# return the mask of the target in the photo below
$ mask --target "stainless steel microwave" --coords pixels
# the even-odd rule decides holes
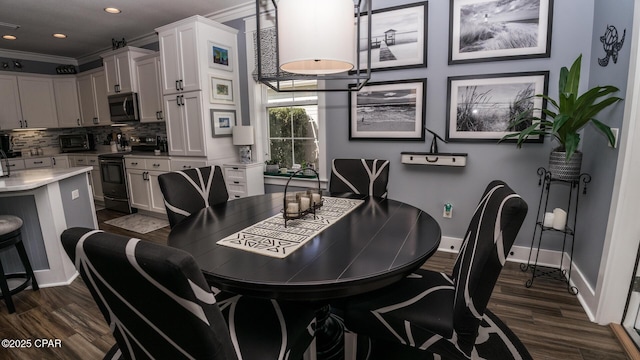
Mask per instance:
[[[111,95],[108,98],[110,114],[110,118],[112,122],[133,121],[139,121],[138,98],[137,93],[129,92],[131,93],[123,93]]]

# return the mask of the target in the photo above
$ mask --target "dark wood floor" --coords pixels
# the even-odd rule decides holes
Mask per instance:
[[[598,325],[590,322],[575,296],[569,295],[561,283],[537,278],[533,288],[529,289],[523,287],[528,275],[520,271],[517,264],[507,263],[498,281],[488,307],[505,322],[522,341],[535,359],[628,359],[609,327]],[[0,349],[0,359],[101,359],[103,355],[114,343],[114,339],[82,280],[78,278],[70,286],[46,288],[36,292],[26,290],[14,296],[17,312],[9,315],[3,301],[0,305],[0,339],[61,339],[61,348]],[[98,214],[100,229],[165,244],[169,231],[168,227],[146,234],[138,234],[104,224],[104,221],[123,215],[103,209]],[[439,252],[426,262],[425,267],[449,273],[455,258],[454,254]]]

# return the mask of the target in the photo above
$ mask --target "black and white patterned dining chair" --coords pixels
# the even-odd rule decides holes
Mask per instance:
[[[329,189],[331,193],[353,193],[386,198],[389,173],[389,161],[378,159],[333,159],[331,173]]]
[[[63,247],[76,267],[112,331],[117,344],[106,354],[105,359],[299,359],[315,338],[315,309],[267,300],[253,299],[237,295],[218,303],[193,257],[182,250],[137,239],[86,228],[69,228],[60,235]]]
[[[228,201],[229,198],[221,168],[218,166],[208,166],[204,167],[166,173],[158,176],[158,180],[161,191],[163,195],[168,218],[171,228],[188,216],[193,213],[210,206]]]
[[[503,181],[493,181],[488,185],[474,213],[465,236],[451,275],[420,269],[399,282],[383,289],[346,300],[344,310],[344,320],[352,340],[353,334],[369,336],[373,341],[377,339],[399,343],[441,355],[445,358],[471,359],[479,326],[495,284],[527,212],[527,203]]]

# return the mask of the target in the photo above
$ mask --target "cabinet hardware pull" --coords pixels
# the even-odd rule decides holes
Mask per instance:
[[[19,121],[20,125],[20,128],[24,127],[22,125],[22,120]]]
[[[177,91],[180,90],[179,87],[179,80],[176,80],[175,83],[175,88]]]
[[[234,184],[239,184],[239,181],[233,181]]]
[[[52,158],[53,165],[55,166],[56,164],[56,159],[54,158]]]
[[[180,83],[180,90],[184,90],[183,84],[183,80],[181,78]]]
[[[6,166],[10,167],[14,167],[17,165],[15,164],[9,164]]]
[[[185,104],[184,99],[184,95],[181,95],[181,105],[184,106]]]
[[[26,119],[24,120],[25,128],[28,128],[28,123]]]
[[[159,111],[159,113],[158,111],[159,115],[158,119],[161,120],[163,119],[163,111]]]
[[[237,167],[232,167],[232,169],[236,170],[240,169]]]
[[[183,168],[186,169],[190,169],[191,167],[192,166],[184,165],[183,164]]]
[[[153,167],[158,167],[161,165],[156,163],[155,163],[154,162]]]
[[[434,160],[430,160],[429,157],[425,157],[425,160],[430,163],[434,163],[438,161],[439,157],[435,157],[435,159]]]
[[[34,161],[34,164],[41,164],[44,162],[42,161]]]
[[[80,126],[80,119],[77,119],[77,125]]]
[[[137,162],[133,162],[130,164],[134,165],[138,165],[138,163]]]
[[[177,106],[178,106],[182,105],[180,103],[180,95],[178,95],[177,94],[176,99]]]

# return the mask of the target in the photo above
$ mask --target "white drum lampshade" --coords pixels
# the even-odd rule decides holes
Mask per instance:
[[[355,10],[353,0],[280,0],[278,4],[278,28],[279,58],[280,68],[290,73],[312,75],[333,74],[352,70],[355,66],[356,43],[355,38]]]
[[[234,126],[232,129],[232,141],[234,145],[240,145],[239,155],[240,153],[240,159],[242,163],[251,163],[251,148],[250,146],[254,144],[254,133],[253,126]]]

